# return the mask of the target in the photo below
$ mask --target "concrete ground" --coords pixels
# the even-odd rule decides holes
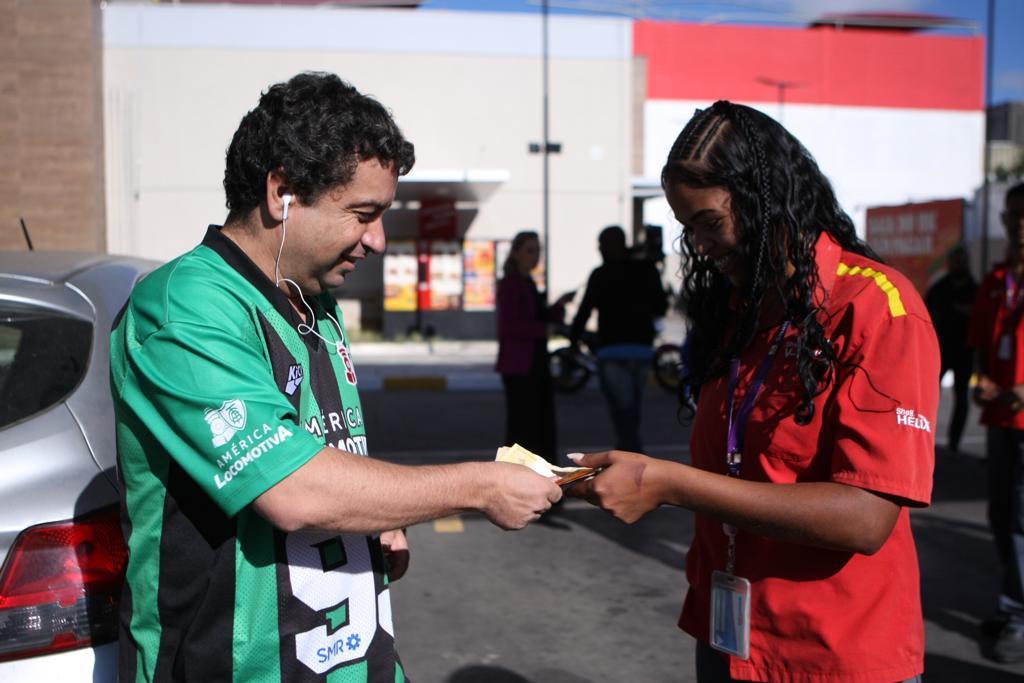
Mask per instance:
[[[694,681],[692,640],[674,626],[686,586],[682,568],[692,529],[691,513],[665,507],[630,527],[579,501],[569,501],[550,524],[536,524],[521,532],[501,532],[476,515],[468,515],[410,528],[413,562],[409,575],[392,587],[400,651],[412,679],[420,683],[576,683],[612,681]],[[1024,681],[1024,664],[1004,666],[987,659],[977,626],[993,610],[999,570],[985,520],[985,474],[982,433],[973,407],[961,455],[950,455],[944,448],[950,394],[946,389],[936,429],[938,441],[933,505],[912,514],[921,566],[927,647],[925,680],[931,683]],[[492,370],[494,345],[480,343],[445,347],[353,349],[362,386],[368,377],[446,377],[444,385],[415,389],[398,384],[363,392],[372,454],[408,464],[492,458],[503,432],[503,397]],[[612,436],[601,394],[591,387],[577,394],[557,396],[560,441],[563,451],[603,449]],[[645,402],[644,439],[651,455],[686,461],[689,429],[679,424],[674,397],[651,388]]]

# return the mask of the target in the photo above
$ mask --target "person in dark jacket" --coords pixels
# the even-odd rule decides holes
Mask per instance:
[[[947,273],[929,288],[925,300],[935,328],[940,346],[941,362],[940,379],[950,369],[954,374],[954,402],[948,434],[948,448],[950,452],[957,453],[966,422],[969,404],[968,392],[973,366],[973,354],[967,343],[968,327],[978,285],[969,271],[967,251],[963,246],[957,246],[947,256]]]
[[[601,388],[607,400],[616,436],[615,449],[642,453],[643,448],[640,435],[641,410],[644,388],[648,380],[656,331],[655,319],[665,315],[668,302],[657,268],[650,259],[632,259],[626,245],[625,233],[620,226],[609,226],[599,234],[599,249],[604,263],[592,271],[583,297],[572,324],[570,339],[574,342],[578,340],[593,310],[598,310],[598,370]]]

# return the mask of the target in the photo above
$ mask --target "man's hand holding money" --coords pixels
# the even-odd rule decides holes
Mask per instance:
[[[562,467],[553,465],[540,456],[517,444],[512,446],[499,448],[495,459],[500,462],[507,462],[526,466],[538,474],[555,480],[558,485],[564,487],[571,483],[594,476],[596,472],[595,468],[578,466],[574,467]]]

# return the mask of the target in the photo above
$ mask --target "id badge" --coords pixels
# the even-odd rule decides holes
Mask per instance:
[[[751,585],[747,579],[715,570],[712,574],[711,600],[710,643],[711,647],[722,652],[745,659],[749,658],[750,612],[750,597]]]
[[[1007,334],[1001,334],[998,349],[998,359],[1006,361],[1010,360],[1012,356],[1012,342],[1011,335]]]

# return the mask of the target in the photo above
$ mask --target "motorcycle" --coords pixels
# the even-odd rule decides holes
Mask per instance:
[[[673,343],[663,343],[656,348],[652,357],[653,375],[657,384],[665,390],[673,394],[678,393],[683,370],[683,351],[681,346]]]
[[[562,393],[576,393],[583,388],[597,371],[597,359],[593,349],[596,349],[597,334],[592,332],[584,331],[577,344],[570,344],[559,348],[552,352],[549,358],[551,374],[555,391]],[[558,326],[559,333],[567,335],[569,326]]]
[[[575,393],[581,390],[597,371],[597,360],[595,351],[597,344],[597,333],[585,331],[576,345],[571,344],[558,348],[550,354],[550,368],[554,389],[561,393]],[[652,356],[652,372],[658,386],[673,394],[678,393],[683,364],[683,354],[680,345],[669,343],[663,343],[656,348]],[[557,331],[567,336],[568,326],[559,326]]]
[[[662,344],[656,348],[653,358],[653,369],[655,380],[662,388],[679,397],[681,403],[692,410],[696,410],[696,394],[688,387],[684,387],[682,382],[689,356],[688,337],[681,346],[676,344]]]

